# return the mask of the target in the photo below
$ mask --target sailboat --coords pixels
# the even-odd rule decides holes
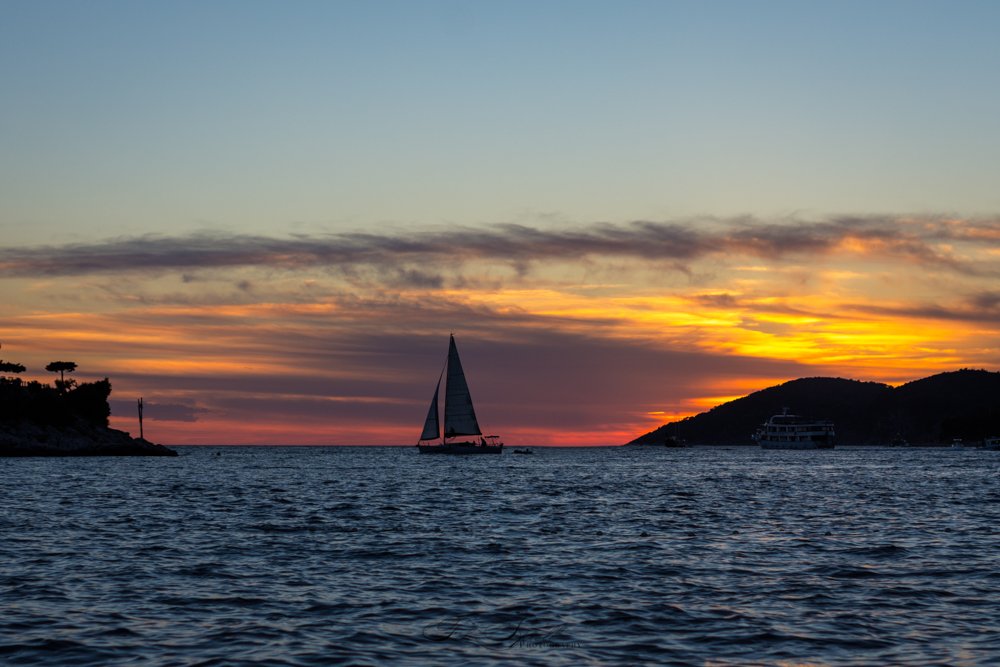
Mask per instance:
[[[477,421],[469,389],[461,363],[453,335],[451,335],[446,366],[438,380],[417,447],[421,453],[468,454],[500,454],[504,448],[497,435],[484,436]],[[442,380],[446,380],[445,389],[443,434],[439,419],[438,401]],[[476,440],[468,436],[480,436]]]

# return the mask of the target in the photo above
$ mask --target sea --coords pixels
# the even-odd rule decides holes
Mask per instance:
[[[421,455],[412,447],[182,447],[178,458],[0,458],[0,665],[959,665],[1000,664],[1000,452],[975,450],[838,448],[830,451],[765,451],[754,448],[533,448],[533,454],[459,457]]]

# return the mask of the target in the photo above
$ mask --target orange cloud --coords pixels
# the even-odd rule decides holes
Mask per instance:
[[[415,438],[441,361],[447,333],[456,330],[470,347],[467,370],[482,416],[513,444],[606,444],[626,441],[645,430],[795,376],[829,374],[893,383],[960,366],[1000,366],[1000,299],[991,276],[997,275],[996,222],[843,220],[815,226],[717,223],[696,229],[674,224],[588,227],[575,233],[514,228],[487,233],[470,229],[460,236],[475,261],[452,261],[450,253],[459,246],[446,234],[398,238],[347,235],[291,243],[240,237],[234,247],[204,239],[192,245],[176,239],[154,244],[155,271],[143,269],[140,240],[6,255],[1,271],[17,272],[15,296],[0,327],[5,357],[27,364],[37,379],[50,380],[39,369],[50,360],[70,358],[80,362],[80,378],[110,376],[126,413],[113,416],[116,424],[129,425],[128,402],[138,396],[176,408],[185,420],[165,418],[149,426],[167,443],[405,444]],[[198,267],[198,276],[179,276],[170,266]],[[130,276],[119,281],[111,269]]]

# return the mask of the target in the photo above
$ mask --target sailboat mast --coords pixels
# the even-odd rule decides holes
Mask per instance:
[[[442,445],[447,444],[447,434],[448,396],[448,385],[449,387],[448,377],[450,368],[451,352],[451,348],[454,344],[454,338],[453,333],[450,333],[449,351],[446,357],[443,373],[444,377],[444,403],[442,407],[441,422]]]
[[[444,391],[444,403],[442,407],[441,418],[441,434],[442,444],[447,444],[447,425],[446,421],[448,409],[448,377],[450,361],[450,348],[453,343],[453,333],[450,333],[449,353],[447,354],[443,371]]]

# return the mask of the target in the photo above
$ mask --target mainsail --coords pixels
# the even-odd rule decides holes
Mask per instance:
[[[451,335],[448,355],[447,378],[444,415],[444,437],[451,437],[459,435],[480,435],[481,431],[476,418],[469,389],[458,354],[453,335]]]
[[[441,382],[440,376],[433,396],[420,439],[425,440],[436,439],[440,437],[438,402],[439,391]]]

